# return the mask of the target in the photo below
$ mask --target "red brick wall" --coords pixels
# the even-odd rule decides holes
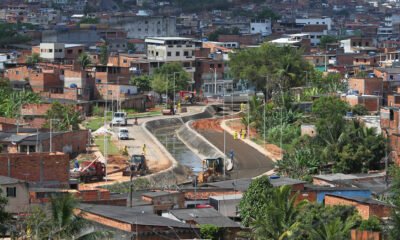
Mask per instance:
[[[354,201],[349,200],[338,197],[333,196],[325,195],[325,205],[332,206],[338,205],[355,206],[358,211],[362,219],[368,219],[370,216],[370,210],[368,205],[359,203]]]
[[[73,153],[81,153],[86,151],[86,145],[88,142],[88,131],[86,130],[80,130],[78,131],[73,131],[58,135],[53,135],[52,140],[53,147],[53,151],[55,151],[62,152],[64,146],[71,145]],[[49,151],[50,141],[49,139],[47,140],[42,142],[43,150],[45,152]]]
[[[325,197],[325,205],[333,206],[334,205],[343,205],[352,206],[356,207],[356,208],[363,219],[367,219],[372,216],[375,216],[381,218],[388,217],[390,214],[390,208],[385,206],[381,205],[362,203],[339,197],[327,195]]]
[[[52,154],[46,153],[40,153],[22,154],[16,153],[18,154],[0,154],[0,175],[38,183],[44,183],[50,181],[54,181],[63,186],[68,186],[69,176],[69,159],[68,155],[61,153]]]
[[[383,79],[379,78],[352,78],[350,79],[349,80],[349,88],[353,90],[358,90],[361,96],[362,95],[373,95],[376,91],[382,94],[383,88]]]
[[[351,240],[382,240],[382,234],[379,232],[364,231],[358,230],[353,229],[352,231],[351,229]]]

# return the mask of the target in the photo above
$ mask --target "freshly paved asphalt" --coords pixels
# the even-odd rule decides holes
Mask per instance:
[[[254,148],[242,141],[238,140],[234,140],[232,135],[226,132],[226,155],[229,156],[230,151],[233,150],[234,154],[234,169],[229,173],[231,178],[233,179],[254,177],[264,173],[274,168],[274,162],[269,158],[258,151]],[[212,130],[201,130],[198,132],[223,152],[224,150],[224,132],[219,132]]]

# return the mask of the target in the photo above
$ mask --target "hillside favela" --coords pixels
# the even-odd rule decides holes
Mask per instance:
[[[400,240],[400,0],[0,0],[0,240],[173,240]]]

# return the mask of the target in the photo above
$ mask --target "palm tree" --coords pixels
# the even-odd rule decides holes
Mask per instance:
[[[350,235],[350,231],[356,224],[357,223],[350,218],[349,218],[344,221],[343,222],[340,218],[336,218],[332,220],[331,220],[320,225],[320,227],[316,228],[311,228],[310,231],[310,235],[311,239],[316,240],[345,240],[349,239]]]
[[[66,240],[72,239],[76,240],[91,239],[108,239],[112,236],[110,232],[96,231],[91,231],[90,226],[90,222],[85,219],[80,215],[75,214],[74,211],[77,208],[78,202],[72,194],[64,194],[50,200],[49,213],[48,215],[43,209],[37,209],[32,212],[29,218],[28,217],[26,234],[30,239],[37,240],[41,239]]]
[[[91,59],[87,53],[83,53],[79,55],[78,61],[81,66],[82,70],[84,70],[92,63],[91,60]]]
[[[304,206],[305,202],[295,203],[297,195],[291,196],[291,186],[282,186],[274,189],[269,197],[265,196],[259,201],[267,201],[267,204],[264,210],[264,214],[260,214],[256,219],[252,221],[250,225],[253,237],[258,240],[268,240],[277,239],[281,240],[286,239],[293,235],[297,230],[300,224],[296,219],[302,207]]]

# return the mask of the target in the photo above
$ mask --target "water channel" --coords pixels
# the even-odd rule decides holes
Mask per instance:
[[[154,135],[166,148],[171,154],[179,163],[188,167],[192,169],[193,173],[199,173],[202,168],[202,160],[194,153],[178,138],[176,134],[176,130],[180,128],[183,125],[173,125],[166,127],[156,129],[152,132]]]

